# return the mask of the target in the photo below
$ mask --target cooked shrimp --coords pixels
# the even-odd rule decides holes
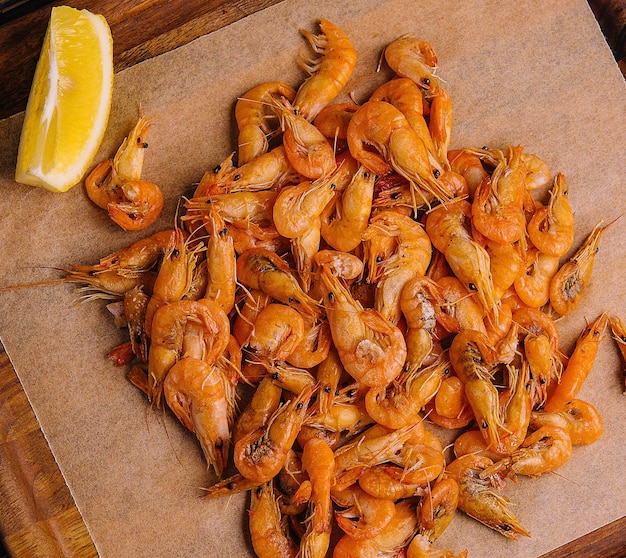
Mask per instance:
[[[616,315],[611,315],[609,319],[613,337],[615,340],[622,356],[623,361],[626,365],[626,328],[620,318]],[[626,367],[623,374],[625,380],[626,382]]]
[[[421,534],[426,535],[429,541],[433,542],[439,538],[451,523],[458,505],[459,487],[455,479],[450,477],[439,480],[427,491],[421,502],[419,525]]]
[[[418,533],[413,539],[407,549],[407,558],[467,558],[467,550],[458,553],[433,547],[427,536]]]
[[[548,397],[544,409],[549,412],[557,412],[564,408],[566,404],[575,398],[585,380],[591,371],[598,351],[599,345],[604,336],[608,321],[608,315],[605,311],[594,322],[586,326],[580,335],[574,349],[555,389]]]
[[[280,119],[283,132],[283,146],[287,158],[295,170],[305,177],[312,179],[316,179],[324,177],[333,171],[337,165],[333,149],[327,138],[311,123],[298,113],[297,109],[292,106],[287,99],[283,98],[273,102],[273,107]]]
[[[360,106],[352,102],[331,104],[323,108],[318,114],[313,121],[314,124],[326,138],[336,140],[340,139],[344,141],[347,137],[347,132],[349,121]]]
[[[146,309],[150,299],[149,295],[145,293],[142,285],[138,285],[124,293],[124,314],[128,329],[132,351],[139,361],[143,362],[147,362],[148,358],[148,336],[145,330],[145,317]]]
[[[363,165],[359,166],[348,186],[341,192],[336,194],[334,200],[329,203],[321,214],[321,234],[324,240],[333,248],[341,252],[350,252],[358,247],[368,224],[372,206],[374,187],[376,176]]]
[[[535,308],[539,308],[545,305],[549,301],[550,295],[550,284],[552,279],[558,270],[560,265],[560,258],[557,256],[548,255],[533,248],[529,248],[526,253],[525,270],[520,273],[514,282],[514,288],[516,293],[525,305]]]
[[[335,185],[332,174],[313,181],[304,181],[297,185],[283,187],[274,203],[273,212],[273,221],[278,231],[283,237],[293,239],[307,232],[314,224],[314,220],[318,219],[326,206],[334,196]]]
[[[355,67],[357,56],[356,51],[346,34],[336,25],[325,19],[321,19],[319,25],[321,31],[320,35],[314,35],[305,30],[301,31],[314,51],[321,56],[317,59],[304,62],[303,67],[311,75],[299,88],[293,104],[298,113],[310,122],[319,114],[322,109],[332,102],[345,86]]]
[[[298,553],[298,547],[288,534],[282,520],[280,511],[273,487],[273,483],[269,481],[251,490],[251,499],[249,513],[249,524],[251,540],[255,554],[260,558],[295,558]]]
[[[286,361],[296,367],[305,368],[312,368],[320,364],[327,359],[332,342],[332,338],[329,326],[327,322],[314,319],[307,316],[303,316],[304,322],[304,331],[302,340],[287,357]]]
[[[253,289],[259,289],[277,300],[293,307],[302,313],[311,316],[316,316],[320,313],[316,302],[303,291],[288,265],[280,256],[266,249],[258,248],[247,250],[238,257],[236,267],[237,279],[243,284]]]
[[[440,86],[433,92],[428,94],[430,103],[429,122],[429,130],[434,146],[436,157],[441,163],[445,170],[448,168],[448,153],[451,137],[452,119],[453,121],[452,102],[451,97],[447,90]]]
[[[513,243],[501,244],[491,241],[487,241],[485,247],[490,259],[490,267],[494,288],[496,298],[501,299],[503,295],[524,272],[526,268],[523,256],[523,249],[519,243]]]
[[[238,165],[240,166],[260,155],[267,152],[269,148],[269,139],[277,133],[280,123],[276,120],[269,101],[270,97],[278,98],[284,97],[291,102],[295,99],[296,92],[292,87],[285,83],[278,81],[271,81],[257,85],[238,98],[235,107],[235,115],[238,131]]]
[[[366,468],[359,477],[358,482],[359,487],[372,496],[385,500],[391,500],[395,501],[416,496],[424,496],[425,490],[422,484],[409,483],[400,478],[392,477],[388,472],[391,466],[385,464]]]
[[[308,404],[314,390],[310,389],[303,391],[300,395],[281,407],[271,416],[266,425],[256,429],[245,435],[235,443],[234,456],[234,463],[240,473],[248,479],[258,482],[266,482],[274,477],[280,471],[295,440],[306,415]]]
[[[561,371],[562,363],[554,353],[550,339],[546,333],[543,332],[537,335],[529,333],[524,336],[523,345],[525,358],[531,373],[531,382],[534,392],[534,403],[544,406],[548,392],[561,375]]]
[[[124,196],[122,200],[108,202],[107,209],[109,215],[113,221],[125,230],[130,231],[142,230],[153,224],[160,215],[163,207],[164,199],[161,189],[154,183],[144,180],[133,180],[122,183],[120,187]]]
[[[472,207],[472,222],[478,231],[491,240],[504,244],[518,241],[523,238],[526,230],[526,221],[523,209],[526,191],[525,186],[525,166],[522,158],[523,146],[512,147],[508,146],[506,153],[499,150],[490,150],[488,157],[493,157],[496,166],[490,177],[484,179],[475,192]]]
[[[550,200],[548,206],[543,206],[536,209],[527,226],[528,236],[535,247],[543,253],[551,256],[560,257],[565,255],[571,247],[574,239],[574,219],[573,212],[568,200],[568,187],[563,174],[559,172],[554,180],[554,185],[550,192]]]
[[[553,309],[561,316],[568,314],[577,307],[591,278],[594,260],[602,235],[615,221],[601,227],[601,222],[597,224],[577,251],[566,263],[561,266],[550,282],[550,303]]]
[[[549,183],[551,176],[550,169],[547,163],[535,154],[527,153],[525,152],[522,157],[526,167],[526,174],[525,181],[526,189],[531,191],[545,186]]]
[[[201,325],[204,342],[204,361],[212,365],[224,351],[229,342],[230,332],[230,326],[228,318],[221,308],[215,303],[205,299],[198,301],[183,300],[170,303],[158,309],[155,314],[152,325],[151,342],[148,358],[149,398],[160,408],[164,380],[171,367],[183,356],[182,351],[186,324],[189,322]]]
[[[437,179],[440,174],[439,170],[433,167],[423,141],[412,129],[402,112],[389,103],[382,101],[368,101],[354,114],[349,124],[347,141],[352,156],[373,172],[380,175],[388,174],[392,169],[407,179],[411,185],[415,185],[443,201],[448,200],[450,196]],[[419,190],[413,188],[414,195],[419,196]],[[414,206],[423,200],[416,198]]]
[[[518,519],[509,509],[507,500],[497,493],[494,489],[502,486],[502,480],[496,475],[484,476],[483,472],[494,464],[489,458],[469,453],[457,458],[446,467],[446,476],[455,479],[459,486],[458,509],[508,538],[516,540],[518,535],[530,536],[529,532],[521,526]]]
[[[391,69],[400,76],[409,78],[427,92],[436,91],[439,87],[439,83],[435,75],[438,60],[434,49],[428,42],[406,34],[387,45],[384,51],[385,60]]]
[[[361,305],[331,272],[323,268],[320,274],[326,291],[324,302],[333,340],[343,365],[348,373],[359,382],[370,387],[386,385],[401,372],[406,355],[406,343],[400,330],[374,310],[364,309]]]
[[[357,485],[338,491],[332,491],[333,500],[337,506],[348,509],[336,512],[335,517],[338,525],[345,533],[357,540],[369,539],[380,534],[393,518],[396,512],[395,502],[391,499],[384,499],[372,496]]]
[[[270,303],[261,310],[254,323],[253,331],[247,344],[258,356],[278,361],[284,361],[301,341],[304,335],[304,320],[298,311],[287,305],[275,303]]]
[[[468,150],[460,149],[448,151],[447,155],[451,170],[458,173],[464,177],[468,188],[469,200],[473,199],[475,191],[488,174],[484,167],[480,157]]]
[[[276,412],[280,405],[282,393],[282,388],[276,384],[270,376],[265,376],[258,385],[251,399],[236,420],[232,437],[235,443],[245,435],[255,430],[264,426],[272,415]]]
[[[533,394],[532,389],[533,385],[530,381],[530,369],[528,365],[523,364],[520,370],[510,366],[506,367],[509,375],[508,390],[501,392],[502,405],[500,413],[502,417],[503,427],[499,435],[499,445],[492,447],[496,452],[509,455],[522,445],[525,439],[530,421],[533,403]]]
[[[187,429],[196,434],[208,464],[213,467],[218,478],[221,477],[227,461],[231,441],[229,422],[230,411],[224,387],[224,379],[218,369],[201,360],[193,358],[183,358],[170,369],[163,383],[163,391],[169,407]]]
[[[557,426],[567,431],[570,437],[573,446],[588,445],[596,441],[603,434],[603,423],[601,415],[593,405],[585,401],[578,399],[572,399],[560,412],[552,413],[543,410],[533,411],[531,415],[530,428],[533,430],[537,430],[543,426]]]

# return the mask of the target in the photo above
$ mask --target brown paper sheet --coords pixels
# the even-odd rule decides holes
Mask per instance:
[[[12,181],[22,114],[0,122],[0,285],[21,284],[60,276],[53,268],[72,263],[89,263],[150,233],[171,225],[179,196],[234,149],[233,105],[235,98],[260,81],[283,80],[297,87],[304,77],[295,60],[306,47],[298,28],[313,29],[321,16],[343,26],[359,52],[358,66],[346,89],[360,102],[389,74],[375,72],[382,47],[402,34],[413,33],[433,43],[439,58],[439,74],[449,89],[454,104],[453,147],[523,145],[567,177],[576,218],[576,246],[600,219],[613,219],[625,211],[626,86],[585,0],[501,2],[496,0],[458,2],[391,0],[285,1],[179,49],[117,74],[109,129],[97,160],[111,156],[137,117],[138,107],[156,118],[143,176],[161,185],[167,200],[162,219],[145,233],[124,233],[88,200],[81,185],[59,196]],[[105,356],[112,347],[125,340],[126,331],[116,330],[103,301],[78,305],[74,288],[67,284],[0,293],[0,335],[101,556],[134,556],[243,556],[252,554],[246,527],[246,496],[209,501],[199,498],[199,488],[211,482],[195,439],[169,415],[149,414],[145,398]],[[621,469],[626,460],[626,402],[623,398],[617,349],[607,337],[580,396],[596,405],[605,419],[605,433],[593,446],[575,448],[573,458],[556,473],[537,479],[522,478],[505,490],[523,524],[533,537],[513,543],[460,513],[438,544],[458,551],[467,547],[471,557],[490,555],[528,558],[542,554],[626,514],[626,500]],[[626,317],[626,291],[620,270],[626,260],[626,219],[620,220],[604,236],[583,306],[559,322],[563,350],[570,351],[581,328],[605,309]]]

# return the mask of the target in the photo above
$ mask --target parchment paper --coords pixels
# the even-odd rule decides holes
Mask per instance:
[[[576,247],[600,219],[612,219],[624,212],[626,124],[626,86],[585,0],[486,1],[328,0],[317,2],[288,0],[172,52],[117,74],[110,124],[97,161],[111,156],[135,121],[139,107],[158,120],[150,136],[143,176],[161,185],[167,203],[161,221],[143,233],[124,233],[88,200],[81,185],[60,195],[14,183],[13,175],[22,114],[0,122],[0,285],[14,285],[60,277],[52,268],[74,263],[89,263],[152,232],[171,226],[179,196],[234,149],[233,103],[236,97],[261,81],[285,80],[296,88],[305,76],[295,62],[306,46],[298,30],[302,27],[314,31],[321,16],[344,27],[360,53],[357,68],[346,89],[360,102],[390,74],[375,72],[382,47],[404,33],[413,33],[432,43],[439,57],[439,72],[455,103],[452,147],[523,145],[567,177],[576,220]],[[146,399],[105,356],[112,347],[126,339],[126,333],[115,328],[103,300],[78,305],[73,285],[65,284],[0,293],[0,335],[101,556],[105,557],[250,556],[245,496],[209,501],[199,498],[199,487],[212,484],[195,439],[168,414],[149,413]],[[605,434],[592,446],[575,448],[573,458],[556,473],[537,479],[522,478],[505,491],[523,525],[533,536],[513,543],[460,513],[438,544],[458,551],[468,547],[471,556],[535,557],[624,515],[626,506],[622,467],[626,460],[626,411],[617,350],[608,336],[580,396],[596,405],[605,419]],[[562,347],[568,353],[583,326],[605,309],[620,313],[626,320],[626,291],[622,271],[626,256],[626,219],[621,219],[604,235],[584,304],[559,322]]]

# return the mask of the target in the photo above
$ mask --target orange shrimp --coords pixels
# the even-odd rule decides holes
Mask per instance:
[[[611,315],[609,319],[613,337],[616,342],[622,356],[622,359],[626,366],[626,327],[623,323],[621,319],[616,315]],[[626,369],[625,367],[623,374],[626,383]]]
[[[422,496],[425,490],[422,484],[413,484],[406,482],[402,479],[392,477],[388,472],[390,466],[384,465],[377,465],[364,470],[359,477],[358,482],[359,487],[365,492],[377,498],[384,500],[391,500],[395,501],[416,496]]]
[[[296,345],[294,349],[286,358],[287,362],[295,366],[303,368],[312,368],[320,364],[327,359],[332,343],[332,339],[328,323],[324,321],[315,320],[309,317],[303,316],[304,322],[304,328],[303,339]]]
[[[144,180],[138,179],[124,182],[119,186],[124,196],[122,200],[108,202],[107,210],[112,220],[125,230],[130,231],[143,230],[155,222],[160,215],[163,207],[164,199],[161,189],[155,184]]]
[[[558,270],[560,265],[560,257],[549,255],[539,251],[535,248],[529,247],[526,253],[525,270],[521,272],[515,280],[513,284],[516,293],[525,305],[532,307],[539,308],[545,305],[550,299],[550,284],[552,279]]]
[[[360,303],[354,299],[346,287],[327,269],[323,268],[320,274],[326,291],[324,302],[333,340],[343,365],[348,373],[359,382],[370,387],[386,385],[401,372],[406,356],[406,343],[400,330],[374,310],[364,309]]]
[[[580,335],[573,351],[557,385],[554,390],[548,397],[544,409],[548,412],[557,412],[564,408],[566,404],[575,398],[585,380],[591,371],[598,351],[599,345],[604,336],[608,321],[608,315],[605,311],[594,322],[586,326]]]
[[[557,381],[561,374],[562,363],[557,356],[553,352],[553,348],[551,344],[550,339],[546,333],[536,334],[529,333],[524,336],[523,345],[525,358],[531,373],[531,383],[535,393],[534,398],[535,404],[544,405],[549,391],[552,387],[554,382]]]
[[[266,249],[260,248],[254,248],[242,253],[237,260],[236,267],[237,279],[244,285],[253,289],[259,289],[277,300],[293,307],[303,314],[316,317],[319,313],[317,302],[305,293],[299,285],[287,263],[278,255]]]
[[[321,236],[332,248],[341,252],[350,252],[359,246],[369,221],[372,206],[374,187],[376,176],[363,165],[359,165],[348,186],[341,192],[336,194],[335,199],[328,204],[321,215]]]
[[[314,35],[305,30],[300,30],[314,51],[321,56],[316,60],[311,60],[302,64],[310,76],[299,88],[294,103],[294,107],[301,116],[310,121],[314,119],[322,109],[332,102],[345,86],[355,67],[357,56],[356,51],[346,34],[336,25],[325,19],[320,19],[319,26],[321,31],[320,35]]]
[[[340,491],[332,491],[332,497],[336,505],[347,509],[335,513],[336,522],[344,532],[353,538],[359,540],[372,538],[380,534],[393,518],[396,512],[396,508],[393,500],[380,498],[370,495],[357,485],[353,485]]]
[[[502,404],[500,413],[502,417],[503,427],[499,435],[499,444],[493,448],[497,453],[509,455],[524,442],[531,416],[533,401],[532,384],[530,380],[530,369],[528,365],[523,364],[521,370],[508,366],[509,388],[501,393]]]
[[[437,481],[427,492],[420,505],[420,517],[419,521],[420,533],[426,535],[429,541],[433,542],[439,538],[451,523],[458,505],[459,487],[455,479],[449,477]]]
[[[445,476],[456,480],[459,487],[458,509],[508,538],[516,540],[518,535],[530,536],[529,532],[522,527],[518,519],[509,509],[507,500],[497,493],[496,489],[502,487],[503,483],[498,473],[486,475],[485,471],[494,464],[489,458],[471,453],[457,458],[446,467]]]
[[[467,558],[467,549],[457,554],[452,551],[435,548],[429,540],[427,536],[418,533],[413,539],[407,549],[406,558]]]
[[[208,464],[213,467],[218,478],[222,476],[228,457],[231,438],[229,415],[231,415],[224,385],[225,380],[218,368],[210,366],[204,361],[193,358],[183,358],[170,369],[163,383],[163,390],[167,404],[185,427],[196,434]]]
[[[397,39],[385,47],[384,53],[385,59],[390,68],[399,76],[409,78],[427,92],[437,91],[439,87],[439,82],[435,75],[438,61],[437,56],[432,46],[427,42],[410,35],[406,35]]]
[[[389,174],[392,169],[407,179],[411,185],[415,185],[442,201],[448,200],[450,196],[437,179],[441,173],[438,169],[434,168],[423,140],[416,134],[401,111],[385,101],[368,101],[354,114],[348,127],[348,145],[351,155],[373,172],[380,175]],[[424,200],[417,198],[420,190],[411,187],[416,198],[414,207]]]
[[[236,420],[233,431],[232,438],[235,443],[245,435],[255,430],[264,426],[272,415],[276,412],[280,405],[282,393],[282,388],[276,384],[270,376],[265,376],[258,385],[251,399]]]
[[[256,429],[245,435],[235,443],[234,454],[234,462],[237,469],[243,476],[253,481],[261,483],[266,482],[276,476],[284,464],[289,450],[295,441],[306,414],[309,401],[313,394],[314,389],[306,389],[300,395],[278,409],[269,419],[266,425]]]
[[[291,102],[295,99],[296,92],[292,87],[285,83],[278,81],[272,81],[257,85],[238,98],[235,107],[235,115],[238,131],[238,165],[240,166],[260,155],[267,152],[269,148],[269,140],[278,132],[279,122],[272,122],[273,112],[270,108],[269,97],[277,98],[284,97]]]
[[[486,177],[476,190],[472,204],[472,223],[480,233],[491,240],[502,244],[516,242],[524,237],[526,230],[526,221],[523,209],[526,190],[524,181],[525,175],[525,166],[522,158],[523,146],[512,147],[508,146],[506,154],[499,150],[493,150],[489,152],[481,152],[481,156],[492,158],[497,164],[490,177]]]
[[[183,356],[182,352],[186,326],[188,322],[198,324],[202,327],[202,333],[204,344],[204,360],[209,364],[213,364],[225,350],[229,342],[230,334],[230,326],[228,318],[221,308],[215,302],[205,299],[198,301],[183,300],[170,303],[158,309],[155,314],[152,325],[151,343],[148,356],[149,398],[160,408],[164,380],[171,367]]]
[[[528,236],[535,247],[543,253],[551,256],[560,257],[565,255],[571,247],[574,239],[574,219],[573,212],[568,200],[568,187],[563,174],[559,172],[554,180],[554,185],[550,192],[550,200],[547,207],[540,207],[536,209],[527,226]]]
[[[525,261],[522,254],[523,250],[519,243],[513,243],[501,244],[491,241],[487,241],[485,247],[490,259],[490,268],[492,276],[495,294],[498,299],[501,299],[503,295],[525,271]]]
[[[317,115],[313,121],[314,124],[326,138],[336,140],[345,140],[347,137],[348,124],[354,113],[358,110],[359,106],[352,102],[343,102],[329,105],[323,108]]]
[[[572,399],[561,411],[554,413],[550,413],[543,410],[533,411],[531,415],[530,426],[531,430],[537,430],[543,426],[557,426],[562,428],[568,432],[573,446],[588,445],[595,442],[603,433],[603,423],[601,415],[593,405],[585,401],[578,399]]]
[[[369,225],[363,235],[363,239],[366,243],[372,235],[386,235],[396,238],[396,247],[392,255],[384,262],[382,278],[377,284],[375,298],[375,308],[382,316],[393,324],[397,324],[401,318],[400,297],[404,285],[416,276],[423,276],[428,268],[432,254],[432,248],[430,240],[423,227],[411,218],[390,210],[382,210],[372,217]]]
[[[525,181],[526,189],[530,191],[546,186],[549,182],[551,177],[550,169],[547,163],[535,154],[528,153],[524,153],[522,157],[526,167],[526,174]]]
[[[251,499],[249,513],[249,526],[252,545],[256,556],[260,558],[296,558],[298,551],[298,547],[288,534],[283,522],[273,486],[273,482],[269,481],[251,489]]]
[[[558,270],[551,280],[549,289],[551,306],[561,316],[568,314],[578,306],[586,287],[590,281],[592,273],[594,260],[602,236],[613,222],[601,227],[601,222],[597,224],[575,254],[564,264]]]
[[[280,119],[283,132],[283,146],[287,158],[295,170],[305,177],[312,179],[324,177],[333,171],[337,165],[333,149],[328,140],[316,127],[297,112],[287,99],[283,98],[273,101],[273,106]]]
[[[429,129],[430,135],[434,144],[434,151],[438,160],[447,169],[448,160],[447,156],[451,137],[452,119],[453,121],[452,102],[451,97],[447,90],[440,86],[433,92],[428,94],[430,102],[429,125]]]
[[[253,331],[248,341],[248,345],[256,355],[278,361],[284,361],[294,349],[302,341],[304,334],[304,320],[297,310],[284,304],[270,303],[260,311],[254,323]]]
[[[469,192],[468,192],[470,200],[473,199],[476,190],[480,184],[488,175],[480,158],[474,153],[468,150],[460,149],[448,151],[447,155],[451,170],[461,174],[465,179]]]
[[[138,285],[124,293],[124,314],[128,329],[132,352],[140,362],[147,362],[148,356],[148,336],[145,330],[145,313],[150,297],[145,293],[142,285]]]

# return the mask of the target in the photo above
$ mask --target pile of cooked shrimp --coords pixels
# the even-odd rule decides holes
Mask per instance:
[[[407,35],[386,46],[383,60],[396,75],[361,102],[333,102],[348,83],[358,55],[344,31],[322,19],[319,34],[303,33],[318,57],[304,64],[310,75],[297,90],[279,81],[257,85],[237,99],[238,150],[203,175],[176,226],[139,241],[91,266],[73,266],[68,278],[116,296],[119,322],[128,327],[130,340],[112,351],[112,358],[130,367],[129,378],[157,408],[168,408],[195,435],[217,480],[206,492],[210,498],[250,491],[249,526],[253,549],[258,556],[336,556],[466,556],[437,548],[436,542],[459,510],[509,538],[529,535],[501,495],[508,481],[519,475],[538,477],[567,463],[577,445],[593,443],[602,433],[602,417],[592,405],[576,397],[609,326],[626,356],[626,329],[618,317],[604,313],[585,327],[571,355],[561,351],[555,318],[568,314],[583,300],[601,238],[610,224],[598,223],[580,247],[573,247],[574,219],[564,174],[552,175],[545,162],[521,147],[450,149],[453,101],[436,74],[437,58],[431,44]],[[91,196],[126,228],[144,229],[160,211],[163,200],[139,179],[149,120],[142,116],[114,159],[99,165],[85,183]],[[454,435],[453,459],[445,459],[441,428]]]

